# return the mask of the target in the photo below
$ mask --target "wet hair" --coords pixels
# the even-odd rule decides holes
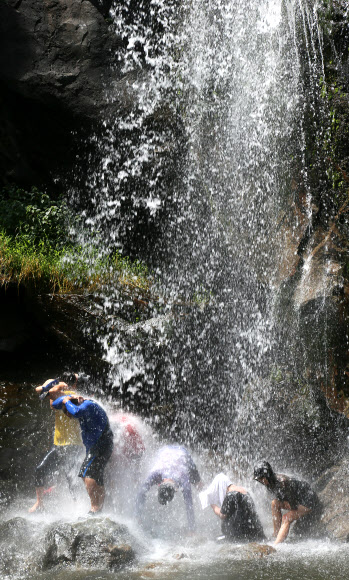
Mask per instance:
[[[76,398],[70,398],[70,402],[77,406],[79,406],[79,400]]]
[[[74,384],[76,381],[76,375],[74,372],[66,371],[61,375],[60,376],[60,381],[64,382],[65,383],[69,386]]]
[[[171,501],[172,501],[175,493],[175,487],[173,483],[171,482],[160,483],[158,490],[158,500],[161,505],[165,505]]]
[[[272,485],[276,483],[276,477],[274,472],[270,464],[266,461],[262,461],[254,467],[254,478],[255,480],[259,480],[265,478],[266,478],[270,485]]]

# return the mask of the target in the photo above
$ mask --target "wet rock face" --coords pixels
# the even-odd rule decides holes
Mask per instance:
[[[80,0],[48,0],[42,3],[31,0],[25,2],[9,0],[1,3],[1,42],[0,75],[4,82],[26,97],[39,100],[58,101],[76,114],[84,117],[95,116],[106,103],[103,93],[103,85],[110,77],[109,66],[118,45],[118,40],[109,27],[108,23],[98,8],[98,3]],[[101,6],[102,12],[107,13]]]
[[[134,561],[135,553],[131,544],[132,539],[126,527],[105,518],[92,517],[88,520],[71,524],[55,525],[45,536],[45,554],[43,560],[43,569],[49,569],[62,564],[89,568],[93,567],[105,569],[119,567]]]
[[[325,471],[317,483],[317,488],[319,495],[324,507],[322,522],[329,536],[339,541],[349,542],[349,521],[348,517],[349,507],[349,480],[348,476],[349,470],[349,458],[347,455],[340,463]]]
[[[0,524],[0,574],[5,575],[12,574],[16,575],[19,571],[30,572],[56,569],[60,567],[69,568],[110,570],[117,569],[133,562],[139,549],[135,540],[129,532],[126,526],[116,523],[108,518],[96,517],[72,523],[56,523],[49,526],[42,522],[36,522],[35,528],[28,518],[15,517]]]
[[[303,62],[302,80],[304,84],[307,113],[304,119],[307,158],[306,162],[307,184],[303,179],[300,169],[295,169],[287,203],[279,220],[279,234],[283,252],[283,258],[279,272],[282,324],[288,327],[283,338],[288,347],[298,352],[298,369],[302,364],[306,374],[318,379],[318,388],[324,392],[330,407],[348,416],[349,402],[349,374],[348,339],[347,335],[349,303],[348,264],[348,189],[349,183],[348,170],[349,164],[348,119],[349,111],[348,88],[348,50],[349,40],[346,3],[323,3],[319,10],[319,20],[322,34],[321,49],[323,69],[317,73],[318,91],[309,91],[307,85],[311,74],[307,62]],[[314,129],[315,125],[321,126],[321,133]]]
[[[1,137],[0,154],[0,167],[3,180],[31,185],[35,183],[46,185],[51,171],[59,175],[69,168],[80,147],[79,142],[85,140],[108,106],[106,89],[111,85],[111,66],[116,60],[120,41],[113,31],[107,18],[109,4],[107,0],[84,1],[80,0],[48,0],[44,2],[4,0],[0,5],[0,133]],[[54,181],[48,184],[53,187]]]

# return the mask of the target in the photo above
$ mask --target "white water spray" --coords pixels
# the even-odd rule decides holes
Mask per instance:
[[[106,122],[106,133],[100,144],[102,161],[90,180],[95,208],[89,219],[94,227],[103,229],[106,252],[115,247],[148,260],[156,275],[152,316],[155,323],[146,327],[141,321],[126,331],[127,339],[115,330],[113,321],[103,339],[108,362],[112,365],[111,378],[114,393],[150,413],[155,424],[165,424],[166,435],[203,448],[212,446],[232,463],[246,467],[262,449],[256,422],[266,413],[272,394],[270,384],[281,351],[290,351],[279,342],[274,307],[285,261],[280,223],[292,204],[292,179],[302,180],[306,192],[307,222],[311,228],[311,194],[305,168],[305,90],[315,91],[323,61],[319,46],[316,4],[299,0],[231,1],[183,2],[179,11],[171,2],[153,1],[136,9],[131,5],[113,5],[115,31],[120,37],[118,81],[108,88],[111,100],[130,102],[128,112]],[[120,303],[119,289],[108,288],[105,303],[107,311],[113,320],[113,307]],[[308,84],[305,89],[300,80],[306,66],[308,71]],[[134,340],[142,332],[144,340]]]

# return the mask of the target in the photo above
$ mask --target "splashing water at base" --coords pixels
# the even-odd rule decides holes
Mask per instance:
[[[252,544],[223,544],[215,540],[221,535],[220,523],[209,507],[202,512],[197,493],[193,491],[198,531],[194,537],[188,537],[185,531],[186,520],[183,500],[180,493],[160,514],[155,490],[148,496],[146,529],[141,529],[136,525],[133,515],[133,507],[126,500],[133,497],[134,491],[115,460],[115,465],[111,464],[108,477],[106,506],[102,518],[92,519],[92,535],[85,549],[87,553],[93,549],[93,539],[98,537],[100,528],[112,524],[126,526],[137,549],[135,561],[123,570],[100,568],[97,563],[75,567],[66,558],[69,554],[65,538],[69,538],[69,526],[84,526],[89,505],[86,492],[81,481],[77,502],[73,500],[66,485],[48,495],[45,513],[28,515],[27,511],[33,500],[34,492],[24,485],[22,495],[16,493],[8,506],[2,506],[0,529],[1,568],[4,580],[51,580],[59,578],[70,580],[108,580],[112,578],[119,580],[135,580],[141,578],[152,578],[178,580],[203,578],[226,580],[260,580],[273,577],[277,580],[295,580],[301,577],[307,580],[318,580],[329,577],[338,580],[346,579],[349,569],[349,546],[325,540],[296,542],[290,537],[287,543],[278,547],[276,553],[266,554],[264,549]],[[106,404],[115,432],[118,449],[125,443],[119,430],[120,418],[126,418],[141,433],[146,449],[138,476],[142,480],[147,472],[151,456],[161,443],[139,418],[122,412],[119,408]],[[244,480],[236,478],[237,482],[246,486],[251,492],[267,536],[271,535],[271,521],[270,506],[265,494],[249,477]],[[46,562],[49,538],[52,531],[56,539],[62,538],[61,543],[57,543],[62,560],[51,569]],[[193,455],[205,484],[210,482],[215,468],[206,456]],[[33,396],[30,410],[27,397],[16,411],[28,416],[27,428],[30,433],[30,416],[38,402]],[[23,433],[12,438],[12,444],[16,447],[23,442]],[[118,484],[113,487],[114,477]]]

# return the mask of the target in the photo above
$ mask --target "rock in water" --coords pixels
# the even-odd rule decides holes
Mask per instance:
[[[275,548],[267,544],[250,543],[243,545],[236,545],[232,543],[228,543],[221,547],[220,554],[230,554],[242,559],[255,559],[262,558],[266,556],[270,555],[276,552]]]
[[[130,545],[126,544],[120,544],[116,545],[111,545],[107,547],[107,551],[109,555],[109,561],[110,567],[117,567],[128,564],[134,560],[135,556],[133,549]]]
[[[248,558],[262,558],[266,556],[270,555],[276,552],[276,549],[274,548],[270,545],[266,544],[251,543],[244,546],[245,550]]]
[[[67,566],[106,569],[120,567],[133,561],[135,557],[134,547],[136,542],[129,532],[126,526],[117,523],[107,518],[93,518],[73,523],[65,523],[51,526],[45,537],[45,554],[43,560],[43,568],[48,569],[62,565]]]

